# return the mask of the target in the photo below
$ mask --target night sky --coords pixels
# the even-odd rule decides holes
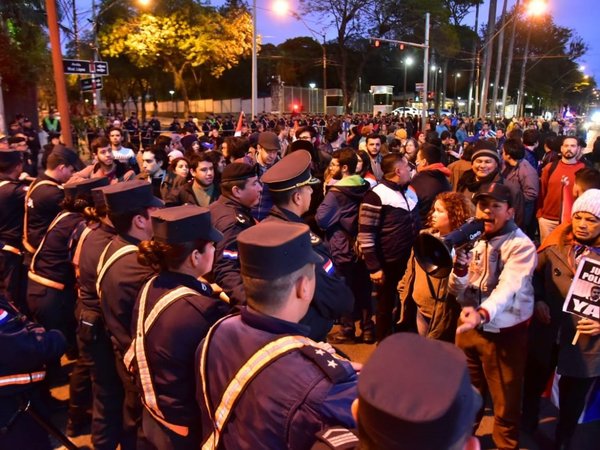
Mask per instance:
[[[585,73],[600,78],[600,26],[597,16],[597,8],[600,3],[600,0],[548,0],[549,11],[558,25],[575,29],[587,44],[589,48],[588,52],[579,62],[586,67]],[[304,23],[295,18],[291,14],[281,17],[275,14],[272,9],[275,0],[257,0],[258,32],[262,37],[264,43],[278,44],[289,38],[300,36],[311,36],[320,40],[322,34],[326,32],[329,39],[333,37],[333,28],[323,30],[323,22],[317,17],[309,16],[303,17]],[[91,0],[77,0],[77,9],[83,12],[89,12],[91,8]],[[486,0],[480,9],[480,22],[486,23],[490,0]],[[474,26],[474,13],[465,19],[465,25]],[[298,11],[298,0],[289,0],[291,10]],[[499,16],[502,6],[502,0],[497,0],[498,6],[497,16]],[[216,5],[223,4],[222,0],[212,0],[212,4]],[[514,4],[516,0],[509,0],[509,10]]]

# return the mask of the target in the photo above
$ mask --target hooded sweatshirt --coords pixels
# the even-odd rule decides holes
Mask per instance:
[[[317,225],[325,231],[325,240],[329,247],[334,265],[338,265],[350,262],[356,261],[357,256],[354,249],[354,245],[358,231],[358,216],[360,204],[365,194],[370,189],[370,184],[357,174],[342,179],[330,188],[316,213]]]

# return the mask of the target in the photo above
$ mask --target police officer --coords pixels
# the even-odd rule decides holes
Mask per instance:
[[[44,365],[59,358],[64,353],[66,346],[65,338],[59,330],[46,331],[41,327],[28,320],[4,297],[0,294],[0,367],[0,449],[18,449],[23,448],[41,450],[52,449],[47,434],[30,414],[20,410],[28,404],[39,412],[44,410],[40,400],[39,385],[46,375]]]
[[[123,441],[128,448],[140,448],[148,446],[141,430],[141,404],[138,390],[123,363],[123,357],[131,343],[131,321],[135,300],[145,281],[155,273],[152,269],[139,263],[137,257],[139,242],[152,238],[152,228],[150,218],[150,213],[163,206],[163,201],[153,196],[151,184],[141,180],[135,180],[116,184],[104,188],[104,194],[108,209],[108,216],[117,234],[103,249],[99,259],[96,285],[99,295],[103,318],[115,352],[116,367],[125,391],[125,397],[123,411]]]
[[[64,186],[65,197],[61,203],[62,209],[52,222],[32,258],[28,274],[28,306],[35,320],[48,329],[60,329],[65,335],[70,345],[75,345],[74,334],[75,330],[74,311],[76,297],[75,272],[71,260],[72,253],[75,249],[75,244],[85,225],[86,218],[84,214],[85,209],[93,204],[91,197],[91,189],[108,184],[108,178],[99,178],[75,183],[71,183]]]
[[[329,425],[355,426],[349,410],[356,395],[356,373],[351,363],[335,354],[331,346],[317,343],[308,338],[309,328],[299,323],[306,314],[313,298],[316,283],[315,266],[324,262],[313,249],[308,225],[289,222],[263,222],[242,232],[237,238],[243,284],[247,294],[247,306],[241,307],[241,314],[227,317],[213,326],[198,351],[200,374],[199,402],[202,409],[202,421],[205,449],[230,448],[306,449],[314,443],[316,432]]]
[[[43,238],[50,224],[61,210],[60,205],[64,197],[62,184],[68,181],[72,175],[74,170],[81,170],[84,166],[74,150],[65,147],[57,144],[48,158],[46,170],[33,181],[28,190],[26,197],[26,201],[24,225],[23,244],[30,257],[34,254]],[[24,263],[29,264],[29,258]]]
[[[258,203],[262,188],[254,167],[243,163],[230,163],[223,171],[221,181],[221,197],[209,206],[213,226],[224,235],[224,239],[217,243],[213,271],[216,283],[223,289],[232,304],[243,304],[247,299],[241,282],[237,248],[237,237],[240,232],[252,226],[256,223],[249,210]]]
[[[358,425],[358,432],[340,427],[331,427],[318,433],[318,440],[312,450],[344,449],[411,450],[479,450],[479,443],[476,437],[471,436],[474,420],[482,400],[471,384],[465,356],[453,345],[445,342],[428,339],[412,333],[397,333],[383,340],[362,369],[358,384],[358,398],[352,403],[352,413]]]
[[[186,205],[154,211],[151,215],[153,230],[153,240],[142,242],[139,247],[139,261],[159,271],[157,275],[146,282],[137,300],[132,322],[132,334],[134,338],[126,359],[132,369],[141,392],[144,408],[142,421],[144,434],[157,449],[198,449],[201,443],[200,422],[200,412],[195,400],[195,372],[193,355],[210,326],[229,311],[227,303],[211,297],[212,291],[209,285],[197,279],[211,270],[214,254],[214,243],[222,240],[222,234],[212,227],[208,209],[192,205]]]
[[[262,182],[267,186],[274,204],[264,221],[290,222],[303,223],[301,216],[308,211],[313,191],[312,186],[321,182],[317,179],[311,176],[311,154],[305,150],[297,150],[283,158],[280,162],[266,171],[262,178]],[[354,297],[352,292],[344,281],[335,275],[332,261],[328,250],[318,236],[311,232],[311,242],[315,251],[323,258],[323,263],[316,266],[316,286],[314,298],[306,317],[300,322],[311,327],[310,337],[315,340],[322,341],[326,339],[335,319],[339,319],[341,315],[353,311]]]
[[[0,295],[4,295],[13,302],[21,306],[19,295],[22,281],[22,242],[24,207],[24,201],[27,185],[18,179],[23,170],[23,154],[19,151],[14,151],[7,148],[0,151],[0,205],[3,205],[0,209]]]
[[[78,288],[78,300],[75,313],[77,321],[77,344],[79,352],[79,362],[88,366],[91,377],[93,398],[92,407],[91,439],[95,449],[102,450],[114,450],[121,443],[121,449],[129,450],[125,441],[121,441],[122,426],[123,388],[115,366],[115,359],[111,341],[106,331],[100,305],[100,301],[96,290],[97,268],[101,253],[116,234],[115,230],[107,216],[107,209],[102,187],[91,189],[97,220],[87,224],[78,241],[72,261],[76,269]],[[67,435],[77,435],[80,430],[76,423],[67,423]]]

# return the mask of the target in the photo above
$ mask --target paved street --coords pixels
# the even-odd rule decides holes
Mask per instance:
[[[552,438],[557,417],[557,409],[547,400],[543,399],[542,417],[539,430],[534,437],[529,436],[524,434],[521,438],[522,445],[521,449],[536,450],[553,450],[553,442]],[[375,349],[375,345],[359,344],[346,344],[338,346],[340,350],[347,354],[352,360],[364,363]],[[491,436],[493,422],[493,418],[491,414],[491,409],[488,404],[486,411],[486,415],[477,433],[480,439],[482,450],[495,449]],[[89,434],[71,439],[82,448],[92,448]],[[53,389],[54,396],[60,399],[64,399],[68,398],[68,385]],[[64,431],[66,420],[66,412],[54,415],[54,421]],[[585,444],[575,447],[579,450],[587,449],[592,450],[598,447],[593,447],[593,443],[598,441],[587,438]],[[64,449],[64,447],[56,443],[55,449]],[[592,431],[598,433],[600,430],[592,430],[588,426],[588,431]],[[69,363],[63,359],[63,364]]]

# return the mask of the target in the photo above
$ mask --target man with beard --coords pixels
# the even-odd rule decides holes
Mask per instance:
[[[257,172],[259,180],[268,169],[278,162],[280,158],[279,154],[281,146],[278,136],[272,132],[267,131],[259,133],[256,149],[256,162]],[[268,188],[263,188],[259,197],[258,203],[252,209],[252,214],[255,219],[260,221],[267,216],[273,204]]]
[[[380,152],[381,148],[381,136],[376,133],[371,133],[366,138],[366,143],[367,151],[371,164],[371,168],[377,180],[381,181],[384,175],[382,167],[382,156]]]
[[[190,169],[193,179],[192,183],[186,183],[179,191],[177,195],[178,200],[175,204],[193,204],[205,207],[214,202],[220,197],[220,187],[214,182],[215,178],[214,167],[212,161],[206,153],[202,153],[198,155],[193,155],[190,159]]]
[[[528,362],[525,383],[525,399],[523,407],[524,423],[529,432],[536,429],[538,422],[540,395],[545,389],[548,380],[555,369],[560,376],[559,385],[559,418],[556,430],[555,449],[581,448],[573,441],[578,422],[593,386],[600,378],[600,322],[570,314],[562,311],[564,301],[569,291],[579,264],[584,257],[596,263],[600,262],[600,189],[589,189],[576,199],[572,208],[572,224],[559,227],[552,232],[539,249],[539,261],[535,274],[535,300],[534,315],[530,329]],[[590,298],[583,301],[597,302],[599,286],[593,286]],[[594,436],[582,436],[588,442],[594,442]],[[570,153],[561,149],[563,155]],[[565,140],[575,140],[570,137]]]
[[[563,184],[563,179],[568,180],[569,184],[573,185],[575,181],[575,173],[580,169],[585,167],[585,164],[579,160],[581,153],[581,149],[578,140],[575,136],[564,136],[560,149],[561,159],[555,163],[547,164],[542,171],[540,186],[540,195],[538,198],[538,211],[537,215],[540,233],[540,240],[543,241],[556,227],[559,223],[561,208],[561,195]]]
[[[161,187],[162,187],[166,172],[165,168],[168,163],[168,158],[165,151],[161,148],[157,146],[151,146],[144,150],[142,154],[142,163],[143,171],[137,178],[150,182],[152,185],[154,194],[156,197],[163,198]]]
[[[127,170],[124,164],[114,158],[108,139],[104,137],[99,137],[94,140],[91,145],[91,150],[96,163],[91,165],[80,171],[75,173],[70,181],[74,182],[85,179],[106,177],[112,183],[130,180],[134,178],[135,174],[133,170]]]

